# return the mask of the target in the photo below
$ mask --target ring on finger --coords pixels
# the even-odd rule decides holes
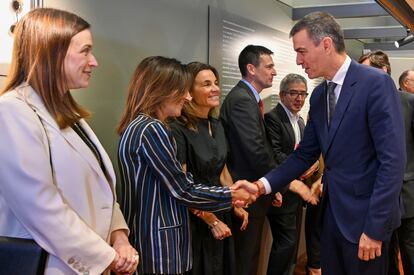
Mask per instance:
[[[132,256],[132,259],[135,261],[133,262],[138,262],[139,258],[139,256],[137,252],[136,254]]]

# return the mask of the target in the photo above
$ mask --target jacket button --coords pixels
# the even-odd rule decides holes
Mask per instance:
[[[72,257],[68,259],[68,264],[70,264],[70,265],[74,263],[75,261],[76,260]]]

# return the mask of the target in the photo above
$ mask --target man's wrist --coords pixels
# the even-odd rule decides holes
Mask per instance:
[[[260,196],[266,193],[265,187],[264,187],[263,183],[259,180],[257,181],[256,181],[253,183],[257,186],[258,190],[258,195]]]

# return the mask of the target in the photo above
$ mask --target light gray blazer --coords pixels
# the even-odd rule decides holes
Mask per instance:
[[[0,235],[33,239],[50,254],[45,274],[101,274],[115,257],[115,251],[108,243],[111,232],[117,229],[128,229],[115,198],[115,176],[109,157],[93,132],[83,119],[80,124],[100,152],[107,172],[105,176],[96,158],[84,142],[72,128],[60,129],[45,107],[41,98],[28,84],[24,84],[0,97]],[[54,175],[51,170],[50,156],[53,164]]]

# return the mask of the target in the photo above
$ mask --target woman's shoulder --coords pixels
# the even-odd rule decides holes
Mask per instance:
[[[15,89],[8,91],[0,96],[0,111],[5,113],[9,113],[12,112],[16,118],[16,113],[26,113],[30,115],[34,112],[25,99],[25,95],[20,92],[18,88],[15,88]]]
[[[134,132],[132,133],[143,135],[156,133],[159,134],[167,134],[168,130],[163,123],[157,119],[145,114],[138,114],[138,115],[128,126],[125,132],[125,133],[129,133]]]
[[[183,122],[176,119],[169,123],[169,126],[174,134],[179,133],[185,134],[189,132],[190,130]]]

